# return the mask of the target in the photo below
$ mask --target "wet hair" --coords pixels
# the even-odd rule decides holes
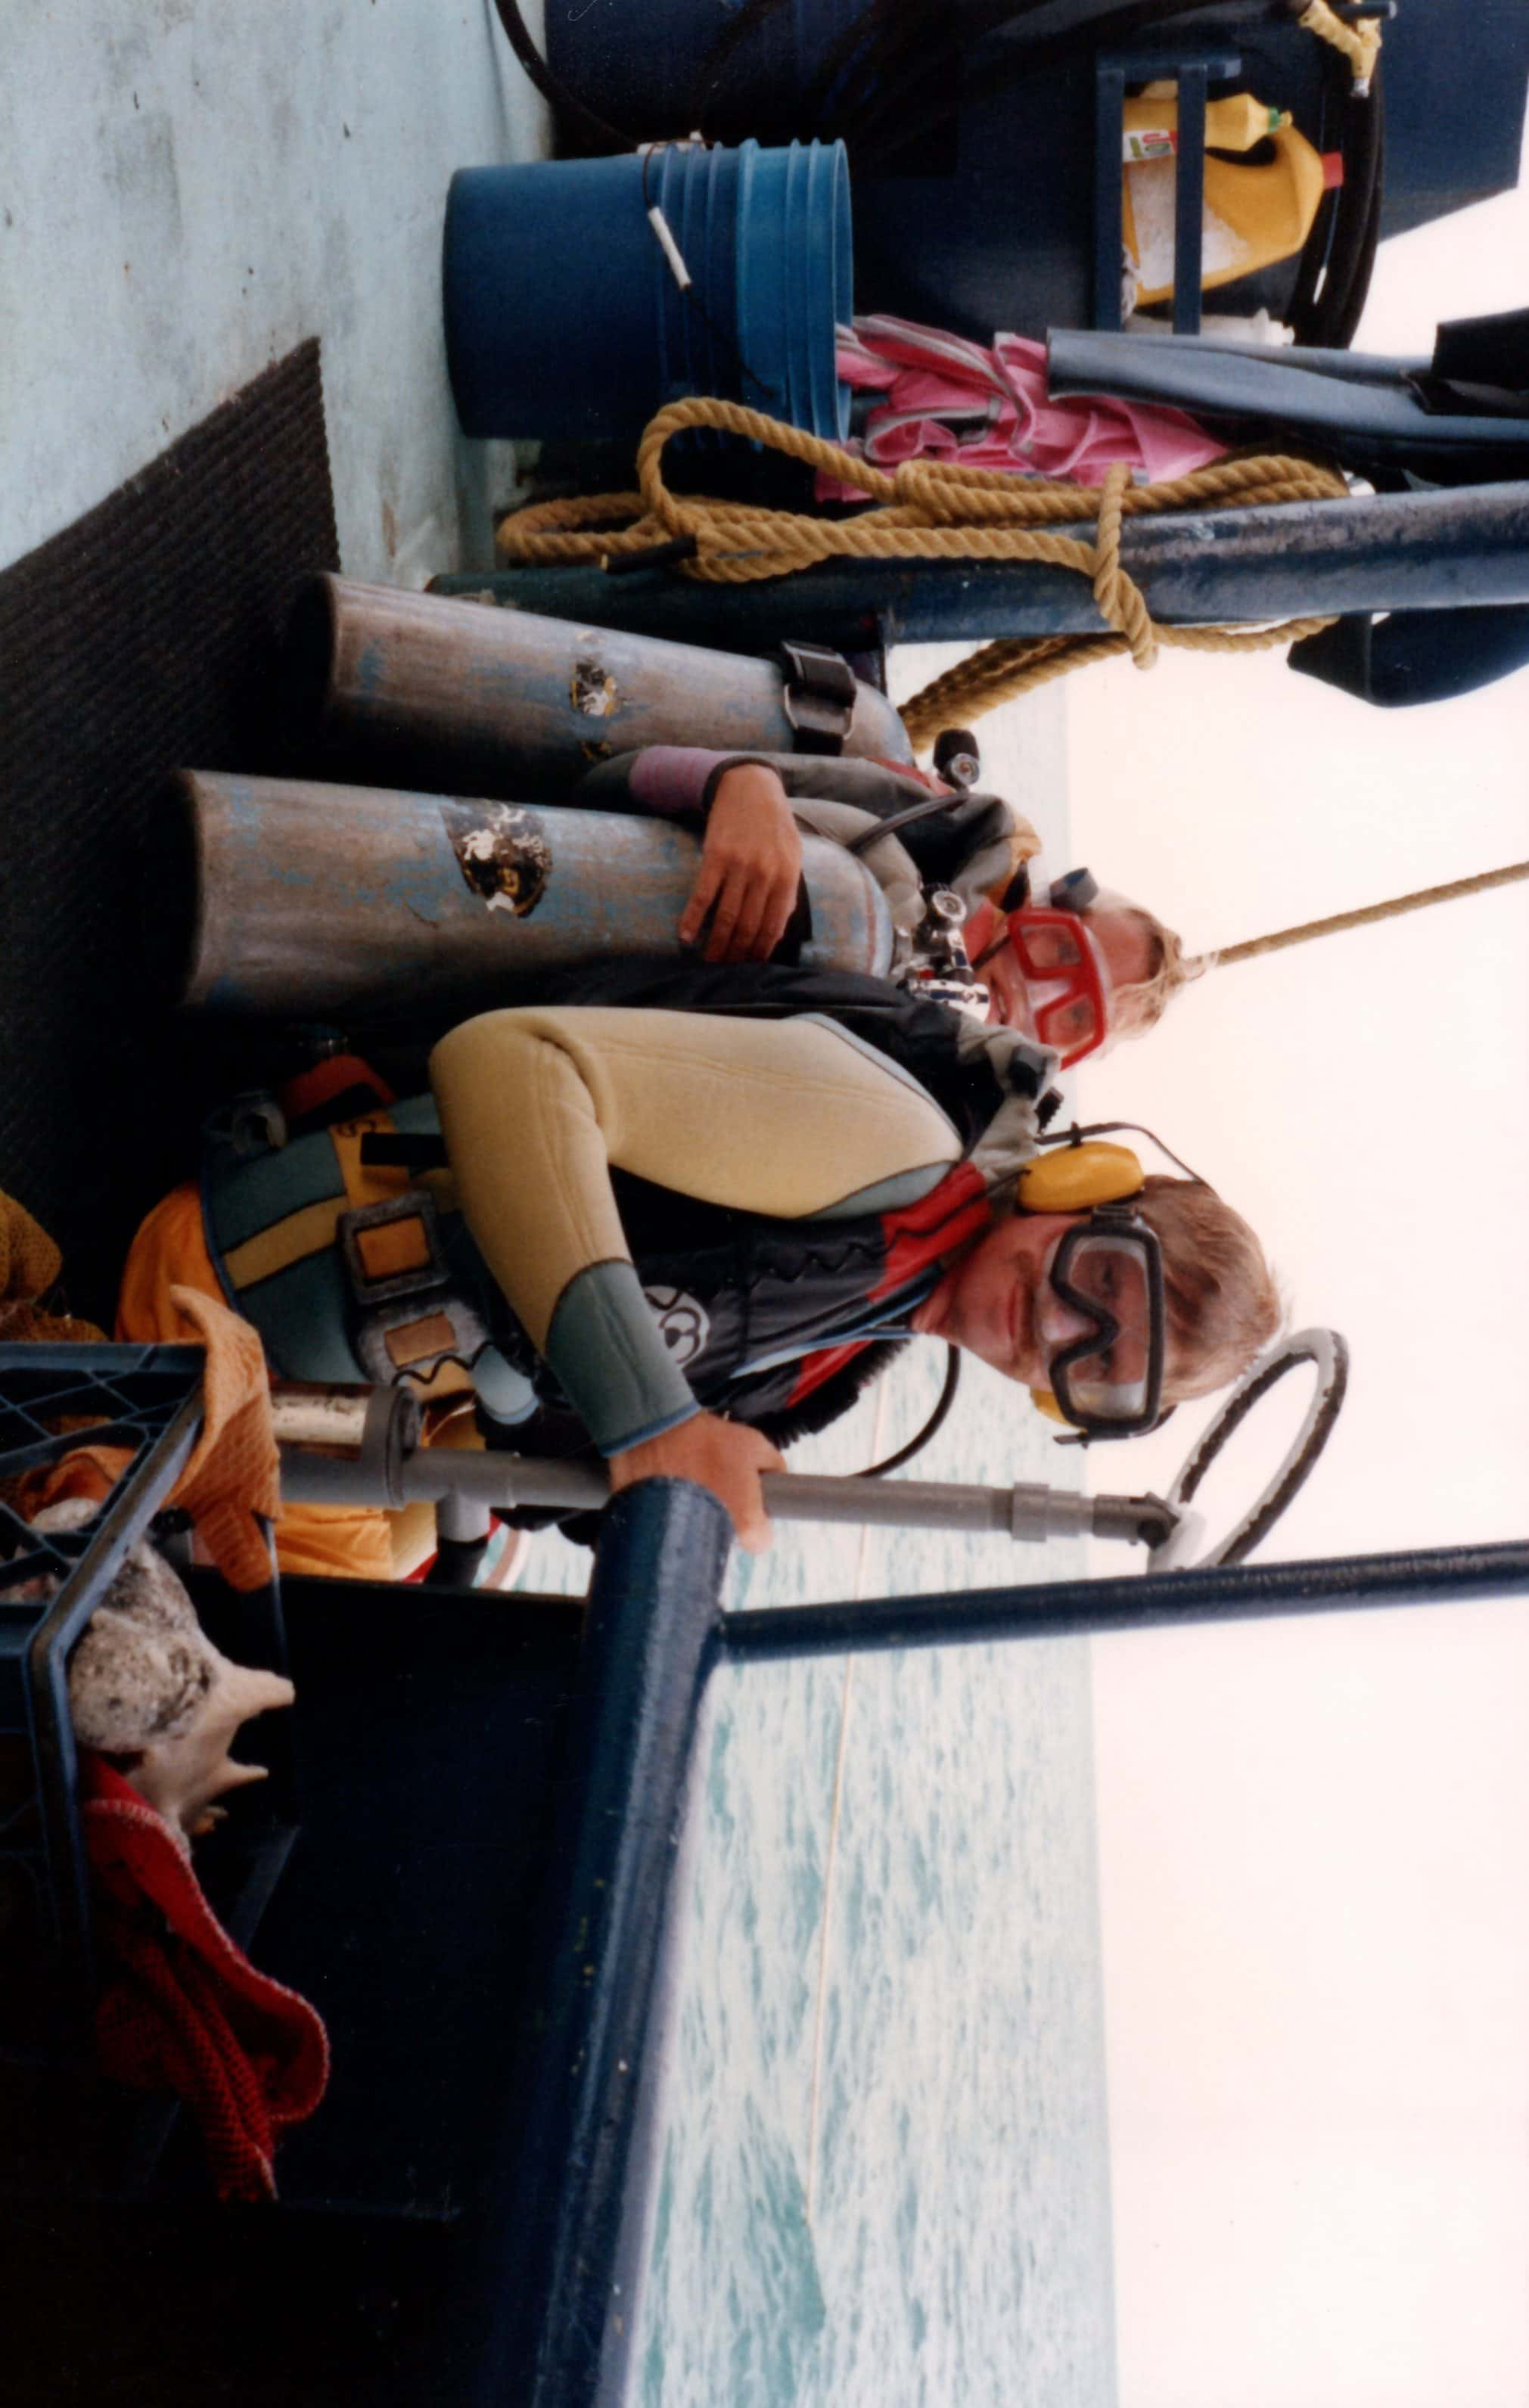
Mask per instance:
[[[1279,1335],[1284,1317],[1280,1298],[1258,1238],[1246,1221],[1203,1182],[1151,1174],[1134,1203],[1157,1234],[1162,1247],[1169,1356],[1163,1391],[1165,1403],[1203,1395],[1234,1381]]]
[[[1115,988],[1111,1003],[1110,1034],[1119,1037],[1140,1036],[1156,1025],[1173,996],[1201,974],[1206,965],[1203,958],[1186,957],[1180,937],[1149,910],[1114,893],[1105,891],[1081,913],[1086,924],[1093,915],[1106,911],[1119,915],[1136,925],[1145,940],[1149,967],[1145,979]]]

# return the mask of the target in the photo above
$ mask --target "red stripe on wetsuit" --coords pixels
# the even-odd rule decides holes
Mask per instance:
[[[865,1298],[869,1307],[901,1288],[986,1228],[991,1219],[991,1210],[980,1176],[969,1163],[961,1163],[918,1203],[880,1215],[886,1251],[880,1275]],[[875,1340],[873,1334],[818,1350],[803,1358],[788,1404],[797,1405]]]

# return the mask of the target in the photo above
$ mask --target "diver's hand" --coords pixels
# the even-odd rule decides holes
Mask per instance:
[[[709,1489],[728,1509],[740,1545],[752,1555],[765,1551],[774,1537],[763,1500],[760,1474],[785,1470],[784,1460],[777,1449],[755,1429],[703,1412],[673,1429],[609,1457],[608,1466],[612,1494],[650,1476],[690,1480]]]
[[[717,784],[707,821],[700,871],[679,927],[682,942],[695,939],[711,911],[704,958],[713,963],[767,959],[782,937],[796,899],[802,859],[801,838],[781,782],[774,769],[750,762],[727,770]]]

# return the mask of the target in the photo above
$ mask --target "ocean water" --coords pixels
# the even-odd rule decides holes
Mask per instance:
[[[636,2408],[1113,2408],[1116,2398],[1107,2130],[1088,1642],[1047,1641],[723,1670],[713,1678],[698,1742],[659,2183],[628,2394]],[[1086,1570],[1082,1541],[1016,1548],[1007,1539],[782,1525],[767,1556],[734,1558],[727,1602],[758,1606],[1071,1577]],[[954,1414],[917,1464],[920,1478],[1077,1486],[1082,1469],[1009,1383],[968,1363]],[[890,1452],[916,1430],[939,1391],[945,1350],[917,1344],[839,1426],[792,1453],[793,1469],[853,1472]],[[1028,810],[1054,849],[1065,841],[1059,705],[1046,694],[1010,724],[993,781]],[[582,1589],[588,1556],[550,1537],[536,1541],[523,1586]]]
[[[1107,2138],[1087,1642],[1039,1641],[725,1670],[714,1679],[701,1740],[662,2173],[630,2398],[643,2408],[902,2408],[902,2403],[1106,2408],[1115,2400]],[[1080,1548],[1014,1549],[1007,1541],[831,1532],[739,1570],[736,1588],[752,1602],[982,1583],[1079,1567]],[[1007,1478],[1052,1476],[1033,1424],[1017,1447],[1014,1393],[994,1379],[963,1416],[1002,1451]],[[900,1367],[879,1415],[883,1441],[933,1399],[943,1363],[935,1347],[917,1369]],[[971,1432],[950,1432],[929,1475],[975,1478]],[[855,1469],[858,1429],[818,1442],[836,1459],[809,1468]]]

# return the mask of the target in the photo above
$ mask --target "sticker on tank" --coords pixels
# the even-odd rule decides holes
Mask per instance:
[[[552,871],[552,853],[538,819],[519,807],[479,802],[450,801],[440,806],[444,825],[467,887],[493,910],[508,910],[520,918],[531,914],[541,898]]]
[[[615,711],[620,698],[616,680],[599,661],[588,658],[579,658],[575,663],[570,688],[570,695],[574,709],[581,714],[594,718],[607,717]]]

